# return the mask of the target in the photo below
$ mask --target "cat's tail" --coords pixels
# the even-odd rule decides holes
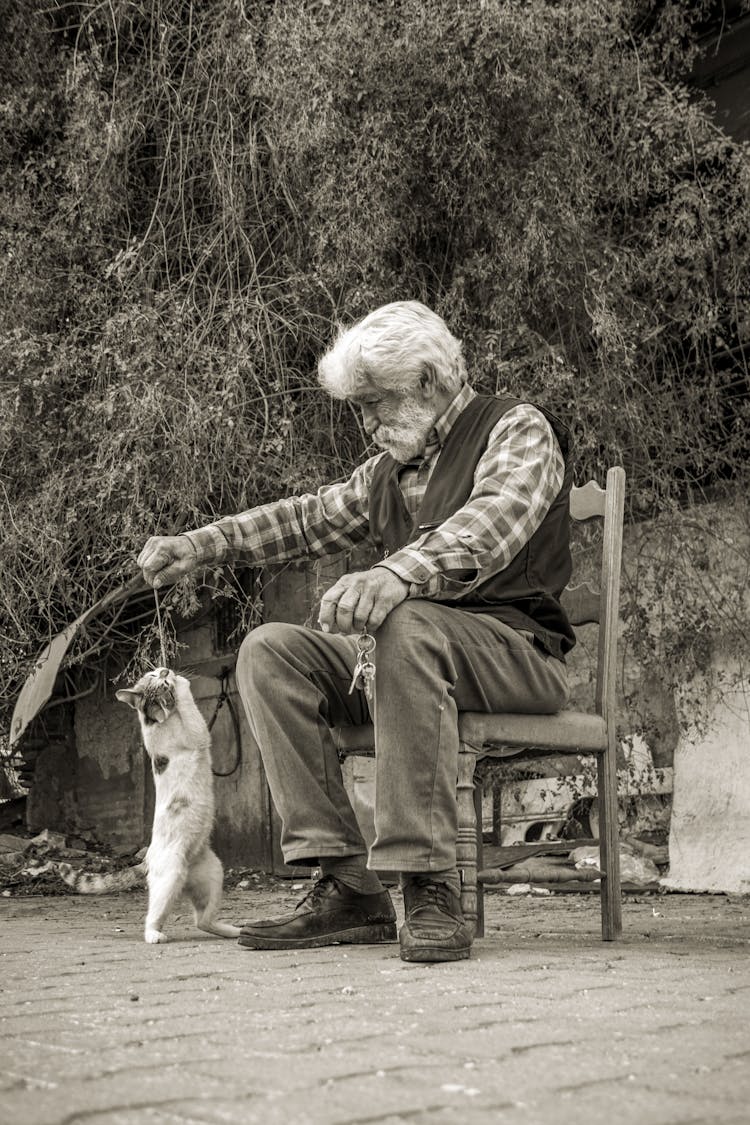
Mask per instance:
[[[103,894],[132,888],[143,884],[147,870],[145,861],[121,871],[103,874],[91,873],[79,870],[66,863],[57,863],[57,870],[62,879],[78,893],[83,894]]]

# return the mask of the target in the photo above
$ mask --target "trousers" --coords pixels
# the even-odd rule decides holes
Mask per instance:
[[[531,639],[489,615],[472,613],[423,599],[408,599],[395,608],[376,632],[374,724],[375,732],[375,838],[369,851],[368,867],[376,870],[425,872],[455,869],[457,827],[458,715],[460,711],[554,713],[565,704],[568,694],[565,664],[538,648]],[[236,669],[237,685],[252,736],[260,752],[272,797],[282,823],[281,846],[286,863],[314,866],[323,858],[367,854],[367,848],[348,797],[330,727],[371,721],[364,691],[349,692],[357,655],[357,636],[324,633],[305,626],[270,622],[254,629],[241,644]]]

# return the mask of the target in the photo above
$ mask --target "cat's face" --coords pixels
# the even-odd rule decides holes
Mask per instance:
[[[116,691],[116,698],[137,710],[146,724],[163,723],[172,714],[178,702],[180,688],[184,685],[189,686],[189,681],[167,668],[158,668],[144,674],[133,687]]]

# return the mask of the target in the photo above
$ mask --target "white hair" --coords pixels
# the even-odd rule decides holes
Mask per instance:
[[[435,371],[437,390],[457,393],[467,376],[461,342],[453,336],[442,318],[418,301],[402,301],[388,304],[375,310],[348,329],[340,331],[334,343],[318,364],[318,380],[332,397],[343,399],[361,392],[363,387],[372,386],[384,390],[399,390],[407,392],[416,387],[427,365]]]

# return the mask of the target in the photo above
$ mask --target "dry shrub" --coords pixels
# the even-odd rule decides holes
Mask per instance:
[[[747,482],[750,158],[713,123],[708,108],[682,85],[703,6],[675,3],[416,0],[197,3],[186,0],[112,0],[107,4],[15,0],[1,49],[0,172],[6,252],[2,262],[0,451],[5,534],[0,545],[0,704],[7,712],[37,650],[54,633],[130,574],[147,535],[203,522],[344,473],[362,455],[364,437],[352,412],[316,390],[314,363],[336,325],[389,300],[417,296],[439,309],[465,343],[472,378],[481,390],[507,389],[544,402],[572,422],[579,479],[618,461],[629,472],[628,517],[666,516]],[[78,685],[76,667],[100,665],[114,643],[130,651],[150,608],[139,603],[91,625],[70,656],[69,691]],[[687,578],[693,617],[713,612]],[[735,623],[746,642],[746,618]]]

